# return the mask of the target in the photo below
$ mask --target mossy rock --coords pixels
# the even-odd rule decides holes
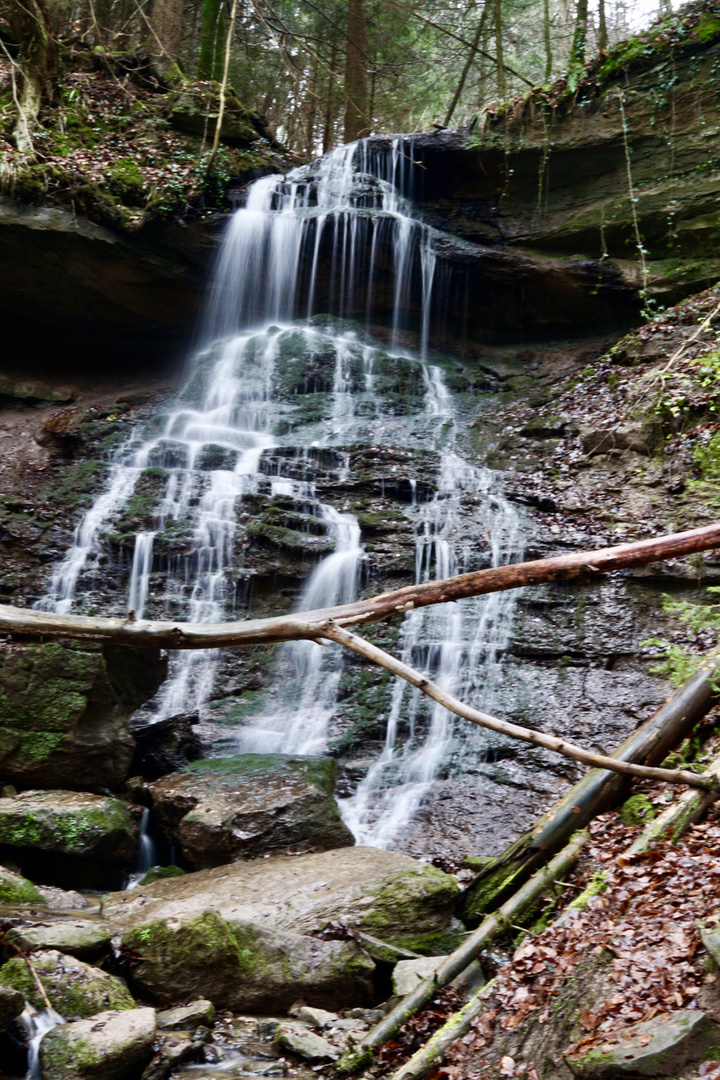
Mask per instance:
[[[63,791],[37,791],[29,790],[10,798],[0,799],[0,835],[5,846],[20,849],[32,849],[88,859],[131,865],[135,859],[137,843],[137,830],[127,803],[118,799],[93,794]]]
[[[135,1002],[123,982],[114,976],[74,958],[54,950],[34,952],[33,957],[33,966],[54,1009],[68,1021],[76,1020],[92,1016],[107,1009],[122,1010],[135,1008]],[[45,1005],[34,978],[22,957],[13,957],[0,968],[0,984],[22,992],[26,1000],[37,1009],[42,1010]]]
[[[627,799],[623,804],[620,811],[620,817],[624,824],[629,825],[641,825],[652,821],[656,815],[656,811],[649,799],[644,794],[638,793]]]
[[[156,881],[163,880],[175,877],[181,877],[187,872],[176,865],[172,864],[168,866],[154,866],[143,876],[138,885],[144,886],[151,884]]]
[[[155,1011],[150,1007],[118,1011],[104,1011],[88,1019],[58,1026],[44,1036],[40,1045],[39,1054],[43,1080],[134,1080],[142,1075],[152,1056],[156,1029]]]
[[[239,755],[230,758],[201,760],[147,785],[155,817],[170,842],[179,844],[186,860],[195,868],[211,867],[237,859],[250,858],[290,848],[325,850],[354,844],[353,836],[342,821],[333,794],[336,778],[336,765],[333,759],[298,759],[276,755]]]
[[[142,957],[132,971],[133,983],[143,995],[164,1006],[181,999],[206,998],[217,1007],[256,1012],[285,1010],[300,997],[321,1006],[336,1006],[338,1001],[348,1004],[362,1004],[372,999],[371,980],[375,964],[355,942],[325,941],[285,932],[267,930],[252,923],[226,920],[214,911],[206,911],[197,917],[154,921],[135,927],[122,937],[123,947]]]
[[[0,865],[0,906],[7,907],[13,907],[18,905],[39,904],[44,904],[46,898],[30,881]]]

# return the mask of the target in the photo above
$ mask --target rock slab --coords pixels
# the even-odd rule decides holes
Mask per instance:
[[[103,901],[103,919],[119,931],[135,928],[139,923],[173,918],[192,919],[209,909],[218,912],[224,920],[255,923],[265,928],[302,934],[313,933],[331,922],[345,922],[391,943],[436,955],[442,950],[437,947],[451,927],[458,886],[454,877],[402,854],[365,847],[354,847],[293,858],[270,858],[237,863],[158,882],[131,891],[109,894]]]
[[[4,846],[23,849],[27,848],[112,864],[132,865],[135,859],[137,844],[137,830],[127,803],[115,798],[75,791],[43,791],[27,790],[13,797],[0,799],[0,835]]]
[[[137,1080],[152,1055],[156,1026],[154,1009],[146,1007],[123,1012],[105,1011],[89,1018],[57,1027],[46,1034],[41,1043],[39,1054],[43,1080]]]

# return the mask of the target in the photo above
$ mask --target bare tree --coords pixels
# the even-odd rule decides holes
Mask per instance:
[[[56,92],[57,46],[45,0],[5,0],[0,6],[0,11],[4,10],[9,26],[20,48],[20,64],[22,75],[22,86],[16,102],[19,116],[13,133],[17,149],[26,154],[33,154],[32,133],[37,126],[40,110],[45,102],[54,100]]]

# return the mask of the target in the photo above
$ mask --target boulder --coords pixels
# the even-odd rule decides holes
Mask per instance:
[[[80,921],[68,919],[55,922],[43,922],[34,926],[14,927],[5,932],[5,940],[28,952],[48,950],[56,950],[86,961],[93,961],[108,952],[112,931],[102,923],[94,920]]]
[[[155,1011],[148,1007],[123,1012],[105,1011],[86,1019],[56,1027],[45,1035],[40,1045],[39,1054],[43,1080],[136,1080],[152,1056],[155,1033]]]
[[[198,714],[181,714],[137,728],[133,727],[132,732],[136,742],[136,748],[131,770],[133,774],[138,774],[149,780],[155,780],[177,770],[202,757],[202,749],[199,737],[192,729],[194,724],[198,723]]]
[[[353,836],[342,821],[332,792],[335,786],[336,765],[333,759],[298,759],[277,755],[248,754],[198,762],[148,785],[154,815],[170,843],[179,843],[184,857],[195,868],[205,868],[289,848],[334,849],[354,844]]]
[[[616,1044],[605,1044],[581,1056],[568,1056],[564,1059],[574,1076],[586,1080],[616,1080],[623,1077],[650,1077],[675,1076],[689,1062],[703,1060],[708,1050],[720,1046],[720,1025],[712,1021],[700,1010],[681,1010],[674,1012],[661,1014],[650,1020],[637,1023],[623,1030],[621,1041]]]
[[[255,923],[225,920],[216,911],[206,911],[196,917],[162,919],[137,926],[123,935],[122,948],[131,959],[131,977],[134,986],[142,996],[164,1005],[195,995],[205,997],[217,1007],[254,1012],[285,1010],[300,996],[322,1005],[344,1000],[356,1005],[371,1000],[374,963],[354,941],[325,941],[292,933],[261,928]]]
[[[48,950],[33,953],[33,964],[52,1006],[65,1020],[72,1021],[85,1018],[105,1009],[122,1010],[135,1008],[135,1002],[122,981],[114,976],[55,950]],[[32,974],[22,957],[13,957],[0,968],[0,986],[21,992],[26,1000],[37,1009],[43,1009],[45,1005]]]
[[[24,787],[64,787],[75,790],[117,788],[127,777],[135,745],[128,726],[128,714],[160,686],[166,666],[158,651],[137,657],[140,650],[121,650],[54,641],[41,644],[21,645],[14,643],[0,648],[0,777]]]
[[[30,877],[60,885],[75,884],[85,888],[118,887],[135,860],[137,848],[137,826],[125,801],[85,792],[28,790],[10,798],[0,799],[0,834],[3,851],[12,855]]]
[[[174,918],[191,919],[211,908],[228,921],[253,922],[265,928],[311,934],[329,923],[345,922],[395,944],[437,955],[450,930],[459,886],[454,877],[402,854],[365,847],[352,847],[289,859],[278,857],[234,863],[106,896],[103,901],[103,919],[120,930],[128,930],[141,922]]]

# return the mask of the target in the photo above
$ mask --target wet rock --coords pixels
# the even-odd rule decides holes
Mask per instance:
[[[131,772],[142,776],[148,780],[154,780],[178,770],[202,757],[202,746],[199,738],[192,728],[198,721],[198,714],[181,714],[139,728],[133,727],[132,732],[136,742],[135,753],[131,767]]]
[[[720,1025],[712,1021],[700,1010],[681,1010],[663,1014],[624,1029],[621,1042],[576,1057],[568,1056],[565,1061],[574,1076],[586,1080],[614,1080],[618,1077],[651,1077],[674,1076],[689,1062],[703,1060],[706,1052],[712,1047],[717,1048],[720,1044]]]
[[[0,403],[5,399],[10,399],[3,404],[15,404],[19,402],[29,405],[43,403],[65,403],[73,401],[76,396],[76,391],[67,387],[50,386],[33,379],[25,380],[16,380],[5,376],[0,378]]]
[[[409,960],[405,960],[398,962],[393,970],[393,992],[398,995],[404,996],[414,990],[421,981],[434,973],[447,957],[443,956],[430,956]]]
[[[13,872],[0,865],[0,906],[11,906],[33,904],[44,904],[45,896],[29,881],[20,875]]]
[[[330,1061],[337,1060],[340,1056],[340,1050],[326,1039],[309,1029],[302,1023],[282,1022],[278,1027],[275,1037],[275,1045],[307,1060],[316,1061]]]
[[[162,673],[153,662],[153,653],[140,660],[127,656],[119,660],[116,649],[104,651],[72,643],[50,642],[38,645],[17,645],[0,650],[0,777],[24,787],[34,786],[61,787],[77,789],[118,787],[127,777],[134,747],[127,718],[141,696],[155,684]],[[135,683],[141,670],[146,673],[154,670],[156,678],[148,678],[141,689]]]
[[[148,885],[156,881],[176,877],[182,876],[187,872],[176,865],[172,864],[167,866],[157,866],[151,867],[138,883],[141,885]]]
[[[89,1018],[57,1027],[45,1035],[40,1045],[40,1058],[43,1080],[136,1080],[151,1057],[155,1035],[155,1013],[153,1008],[132,1008],[126,1012],[104,1011]]]
[[[625,422],[612,428],[602,429],[595,429],[584,432],[581,439],[583,449],[586,454],[606,454],[613,450],[634,451],[639,454],[650,455],[653,451],[662,437],[662,431],[659,424],[655,425],[644,423]]]
[[[96,960],[108,952],[112,931],[101,923],[93,920],[83,921],[65,919],[57,922],[45,922],[37,925],[11,929],[6,932],[5,937],[7,941],[28,952],[43,950],[55,950],[86,961]]]
[[[270,755],[242,755],[228,758],[203,761],[148,785],[154,815],[170,841],[180,844],[184,856],[193,867],[203,868],[288,848],[334,849],[355,843],[352,835],[341,819],[332,792],[335,784],[336,766],[332,759],[296,759]]]
[[[52,886],[42,885],[42,892],[44,899],[44,906],[51,911],[82,911],[89,914],[89,909],[93,909],[92,913],[99,911],[99,906],[75,890],[67,890]]]
[[[159,1029],[170,1030],[192,1029],[200,1025],[210,1025],[213,1021],[215,1014],[215,1007],[211,1001],[200,999],[186,1005],[182,1005],[157,1013],[157,1025]]]
[[[82,961],[53,950],[33,953],[33,965],[54,1009],[68,1021],[83,1019],[105,1009],[123,1010],[135,1008],[134,1000],[121,980]],[[19,990],[36,1009],[43,1009],[45,1005],[35,981],[24,960],[20,957],[13,957],[0,968],[0,984],[11,989]]]
[[[374,963],[355,942],[325,941],[296,934],[261,928],[253,923],[226,920],[215,911],[206,911],[196,918],[170,918],[142,924],[122,935],[122,947],[132,959],[132,981],[141,994],[160,1004],[166,1004],[196,994],[205,997],[218,1007],[259,1012],[286,1009],[300,996],[322,1004],[344,1000],[358,1005],[371,1000]]]
[[[127,892],[107,895],[103,902],[103,918],[113,926],[126,930],[144,921],[174,918],[191,919],[212,908],[229,921],[254,922],[266,928],[312,934],[328,923],[344,921],[389,942],[425,952],[437,953],[436,943],[448,933],[459,888],[455,877],[401,854],[367,847],[351,847],[294,858],[271,858],[238,863],[194,873]]]

